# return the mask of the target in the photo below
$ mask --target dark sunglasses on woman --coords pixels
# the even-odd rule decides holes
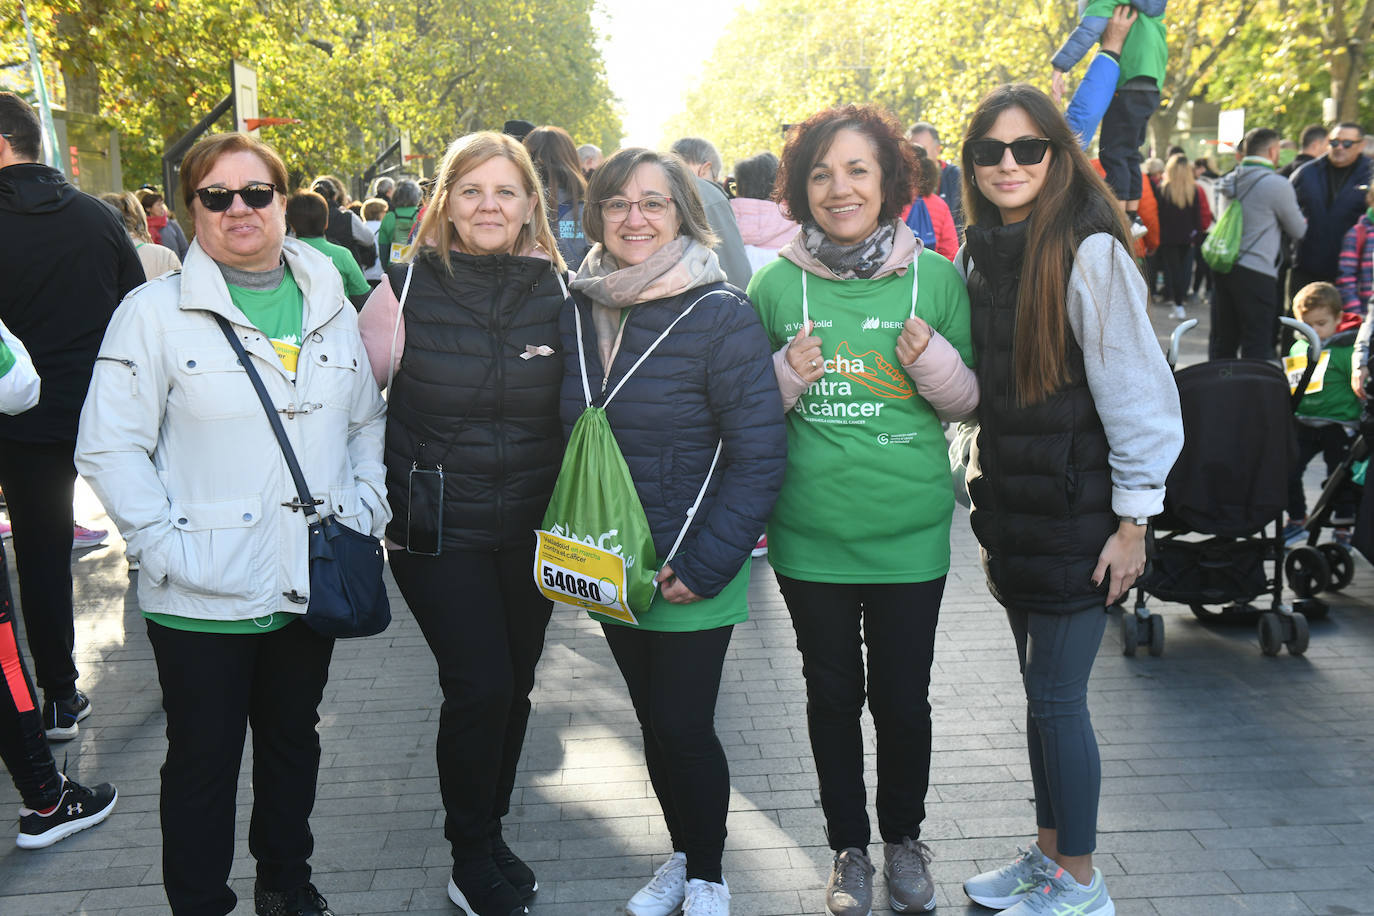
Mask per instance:
[[[240,196],[245,204],[254,209],[263,209],[271,204],[276,192],[276,186],[271,183],[257,182],[238,189],[216,187],[208,187],[196,189],[195,193],[204,207],[210,212],[224,212],[232,206],[233,199],[236,194]]]
[[[992,139],[981,139],[973,141],[969,144],[971,157],[974,165],[986,167],[999,165],[1005,154],[1006,149],[1010,146],[1015,162],[1020,165],[1032,165],[1040,163],[1044,158],[1051,143],[1048,138],[1020,138],[1009,143]]]

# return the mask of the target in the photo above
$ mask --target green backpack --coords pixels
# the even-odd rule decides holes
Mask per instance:
[[[605,408],[624,384],[672,330],[710,292],[691,303],[642,354],[611,391],[601,407],[594,407],[584,359],[581,312],[573,304],[580,366],[586,407],[573,426],[557,481],[537,539],[534,570],[535,584],[546,597],[625,623],[638,624],[636,615],[648,611],[656,591],[655,576],[677,551],[704,497],[724,445],[719,442],[708,474],[666,559],[658,561],[647,518],[628,468],[609,423]]]
[[[1243,236],[1243,215],[1241,205],[1243,195],[1239,195],[1226,209],[1211,229],[1202,244],[1201,253],[1204,260],[1215,273],[1225,274],[1230,272],[1243,254],[1248,252],[1240,250]],[[1252,189],[1263,178],[1262,174],[1251,186]],[[1237,191],[1239,191],[1240,176],[1237,176]]]

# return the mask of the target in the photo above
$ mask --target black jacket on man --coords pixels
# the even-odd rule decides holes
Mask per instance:
[[[124,295],[145,281],[143,269],[122,223],[109,206],[71,186],[60,172],[39,163],[22,163],[0,169],[0,319],[26,345],[42,381],[41,399],[35,408],[17,416],[0,416],[0,440],[34,443],[75,442],[79,413],[86,395],[97,353],[110,317]]]

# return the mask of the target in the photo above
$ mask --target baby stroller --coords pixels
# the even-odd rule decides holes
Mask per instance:
[[[1279,319],[1309,338],[1309,365],[1293,395],[1284,371],[1271,362],[1250,359],[1212,360],[1175,371],[1186,434],[1183,450],[1167,478],[1164,511],[1154,519],[1154,549],[1150,568],[1137,590],[1134,612],[1122,614],[1123,654],[1132,655],[1144,644],[1155,657],[1163,653],[1164,621],[1147,610],[1145,595],[1186,605],[1203,621],[1257,617],[1262,652],[1274,656],[1286,645],[1291,655],[1303,655],[1310,641],[1306,611],[1317,608],[1307,596],[1290,605],[1283,600],[1284,543],[1281,537],[1289,474],[1298,459],[1293,413],[1316,367],[1322,344],[1311,328],[1290,318]],[[1194,319],[1183,322],[1173,334],[1168,355],[1171,367],[1176,364],[1180,338],[1198,322]],[[1261,612],[1249,603],[1268,592],[1271,609]]]

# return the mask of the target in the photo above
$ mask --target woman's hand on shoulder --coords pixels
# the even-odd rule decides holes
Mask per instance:
[[[896,352],[900,365],[907,367],[913,364],[924,353],[930,342],[932,334],[929,324],[919,317],[910,317],[904,323],[903,328],[896,342]]]
[[[808,385],[817,381],[824,375],[824,359],[821,349],[821,339],[810,334],[811,327],[809,323],[800,329],[788,345],[786,355],[788,363],[792,368]]]
[[[660,590],[664,598],[671,603],[678,604],[689,604],[702,600],[700,596],[696,594],[676,577],[676,575],[670,566],[665,564],[656,576],[654,581],[660,585]]]
[[[1106,605],[1111,606],[1127,594],[1139,576],[1143,573],[1146,563],[1145,535],[1147,528],[1127,521],[1120,524],[1117,531],[1108,538],[1100,555],[1098,564],[1092,575],[1093,584],[1100,587],[1110,573],[1110,578]]]

